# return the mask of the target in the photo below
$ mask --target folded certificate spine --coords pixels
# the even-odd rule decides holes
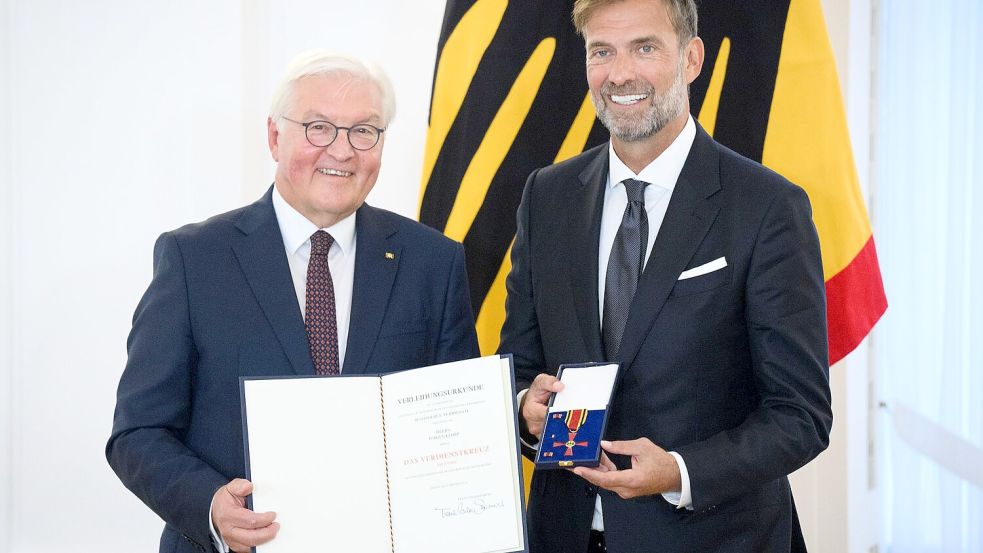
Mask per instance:
[[[404,553],[422,551],[437,553],[506,553],[526,551],[526,534],[511,357],[493,356],[377,376],[243,378],[241,383],[247,475],[254,485],[251,507],[258,511],[275,511],[281,528],[276,539],[257,548],[259,553],[324,549],[378,553]]]
[[[382,422],[381,429],[383,437],[383,452],[385,463],[387,498],[388,523],[390,540],[390,547],[391,553],[395,553],[395,543],[393,534],[392,513],[391,484],[389,473],[388,438],[386,430],[385,417],[385,407],[383,381],[379,377],[379,393],[380,409],[382,416]]]

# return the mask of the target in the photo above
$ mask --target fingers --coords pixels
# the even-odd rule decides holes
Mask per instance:
[[[604,469],[596,468],[578,467],[574,469],[575,473],[591,483],[600,487],[614,491],[618,491],[613,488],[619,488],[626,487],[632,484],[634,476],[631,470]]]
[[[647,438],[639,438],[634,440],[618,441],[613,441],[601,440],[601,448],[612,454],[629,455],[634,456],[647,454],[653,452],[653,448],[660,449]]]
[[[592,469],[577,467],[574,472],[595,486],[614,492],[624,499],[631,499],[650,494],[643,490],[639,474],[633,470],[610,470],[600,468]]]
[[[547,406],[529,401],[525,401],[522,408],[522,415],[526,423],[526,426],[529,432],[538,438],[542,432],[545,425],[545,419],[547,412]]]
[[[223,534],[223,538],[233,551],[248,552],[251,547],[267,543],[276,537],[280,527],[279,523],[274,522],[262,528],[251,529],[243,528],[233,528],[227,534]]]
[[[574,469],[575,474],[580,476],[590,483],[600,488],[608,490],[617,494],[624,499],[630,499],[644,495],[637,490],[637,475],[630,470],[620,471],[600,466],[595,469],[580,467]]]
[[[238,478],[231,480],[224,488],[227,492],[232,495],[243,500],[239,505],[244,505],[245,503],[244,499],[252,493],[253,487],[252,483],[249,480]]]
[[[223,511],[220,515],[220,520],[213,520],[220,530],[235,528],[250,529],[254,529],[263,528],[273,523],[276,518],[276,512],[269,512],[257,513],[241,506]]]
[[[524,396],[521,408],[521,414],[525,421],[528,431],[538,437],[545,425],[545,419],[548,409],[547,405],[552,394],[563,389],[563,384],[554,376],[546,374],[540,374],[535,379]]]
[[[246,503],[246,498],[252,491],[252,483],[244,479],[235,479],[218,489],[213,496],[212,507],[212,515],[213,521],[217,526],[220,518],[225,518],[231,513],[243,511],[250,513],[253,512],[244,508]]]
[[[618,469],[606,454],[602,451],[598,467],[593,468],[592,470],[603,473],[613,471],[617,471]],[[577,472],[577,468],[565,469],[569,471],[582,476],[584,476]],[[585,468],[585,470],[591,470],[590,468]]]
[[[569,469],[570,471],[591,483],[597,485],[595,473],[602,472],[598,470],[582,467],[576,467],[572,469]]]
[[[633,440],[619,441],[601,441],[603,451],[600,465],[595,469],[577,467],[574,472],[592,484],[618,494],[621,498],[628,499],[670,491],[676,491],[680,488],[678,470],[675,460],[661,448],[645,437]],[[631,457],[631,469],[618,470],[607,454],[627,455]]]
[[[277,535],[280,525],[275,522],[276,512],[257,513],[245,507],[246,497],[253,492],[253,484],[246,479],[235,479],[215,492],[212,504],[212,521],[224,541],[235,551],[249,551],[250,548],[270,541]]]
[[[603,472],[614,471],[618,470],[616,466],[610,459],[607,454],[602,451],[600,460],[600,464],[597,469]],[[603,446],[603,440],[602,443]]]
[[[548,401],[551,394],[562,391],[564,385],[555,376],[543,373],[537,376],[530,387],[528,394],[531,395],[533,400],[537,402],[545,405]]]

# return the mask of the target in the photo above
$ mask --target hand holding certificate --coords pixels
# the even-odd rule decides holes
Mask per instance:
[[[260,548],[262,552],[297,551],[330,542],[333,550],[379,552],[517,552],[526,550],[521,470],[518,455],[511,358],[494,356],[379,376],[246,379],[242,382],[248,472],[255,488],[252,498],[254,511],[274,510],[282,526],[276,539]]]

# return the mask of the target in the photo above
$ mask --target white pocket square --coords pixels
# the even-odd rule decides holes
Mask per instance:
[[[680,274],[678,280],[683,280],[707,274],[708,273],[719,270],[727,266],[726,257],[721,257],[699,266],[686,270]]]

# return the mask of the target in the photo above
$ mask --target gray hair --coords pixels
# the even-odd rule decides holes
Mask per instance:
[[[323,49],[316,49],[303,52],[295,57],[288,65],[281,79],[273,92],[269,115],[277,124],[290,108],[293,101],[294,86],[298,80],[310,76],[349,75],[357,79],[363,79],[375,84],[381,95],[384,126],[388,127],[395,115],[396,107],[393,87],[387,75],[377,65],[346,55]]]
[[[680,48],[685,47],[691,40],[697,36],[698,26],[698,17],[696,4],[694,0],[660,0],[667,8],[669,19],[678,38]],[[582,35],[585,26],[592,15],[598,8],[617,3],[623,0],[576,0],[572,12],[572,19],[577,33]]]

